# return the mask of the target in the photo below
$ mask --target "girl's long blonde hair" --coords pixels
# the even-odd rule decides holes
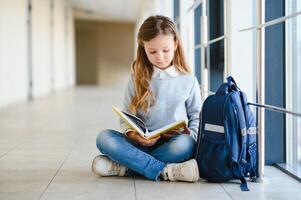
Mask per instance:
[[[185,73],[191,73],[190,69],[186,63],[183,50],[183,47],[176,29],[175,25],[171,19],[167,17],[159,15],[151,16],[144,21],[139,30],[138,35],[138,45],[136,59],[133,63],[132,67],[132,71],[134,80],[135,90],[135,94],[131,100],[129,107],[129,111],[136,114],[138,109],[142,109],[147,114],[150,106],[155,102],[155,97],[153,93],[150,88],[150,84],[151,78],[153,71],[153,67],[147,57],[144,47],[144,42],[149,41],[161,34],[166,35],[174,34],[174,40],[177,45],[173,60],[173,64],[180,72]]]

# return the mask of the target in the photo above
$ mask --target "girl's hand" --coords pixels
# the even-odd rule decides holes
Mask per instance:
[[[174,136],[177,135],[181,134],[181,132],[177,130],[172,130],[162,135],[163,138],[165,139],[169,139]]]
[[[141,136],[138,132],[135,131],[131,131],[127,133],[127,136],[131,139],[135,141],[141,145],[143,146],[150,147],[154,145],[160,138],[160,136],[149,140],[147,140]]]
[[[162,135],[163,138],[165,139],[169,139],[174,136],[176,135],[183,134],[190,134],[190,131],[186,125],[184,128],[185,129],[181,131],[177,130],[172,130]]]

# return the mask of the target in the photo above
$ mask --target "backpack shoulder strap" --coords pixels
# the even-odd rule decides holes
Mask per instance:
[[[240,92],[242,105],[243,105],[244,112],[246,120],[246,125],[247,129],[256,128],[256,120],[254,115],[248,104],[247,97],[245,93],[244,92]]]
[[[239,174],[241,183],[240,187],[242,191],[249,191],[246,180],[244,174],[244,170],[247,164],[246,158],[247,156],[247,130],[245,116],[244,110],[241,99],[241,91],[235,91],[231,96],[231,97],[238,120],[239,130],[238,134],[241,134],[237,137],[241,139],[240,141],[239,141],[241,145],[240,156],[240,160],[238,160],[238,166],[240,171]]]
[[[251,146],[256,145],[257,145],[257,133],[256,120],[254,114],[250,108],[250,106],[248,104],[247,98],[245,93],[241,92],[241,100],[244,108],[244,112],[246,124],[247,142],[246,146],[247,146],[248,153],[252,155],[249,155],[249,165],[248,170],[250,174],[249,173],[251,181],[255,181],[258,173],[257,170],[257,147],[255,146],[252,150],[249,148],[253,148]]]

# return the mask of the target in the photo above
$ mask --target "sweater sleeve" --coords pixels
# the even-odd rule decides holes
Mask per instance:
[[[201,96],[199,85],[199,84],[196,78],[194,76],[194,81],[189,97],[186,101],[186,107],[188,119],[188,127],[190,131],[190,135],[196,140],[197,140],[199,125],[199,116],[201,109],[202,105]]]
[[[123,107],[122,109],[127,112],[129,112],[128,109],[130,103],[133,96],[134,96],[135,92],[133,77],[134,76],[130,76],[129,80],[128,81],[124,96],[123,101]],[[134,130],[128,126],[122,119],[119,120],[120,124],[120,131],[125,134],[128,132]]]

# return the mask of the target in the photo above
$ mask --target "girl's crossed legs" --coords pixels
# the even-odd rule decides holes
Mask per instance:
[[[153,147],[144,147],[136,143],[123,134],[117,131],[108,129],[101,132],[98,134],[96,141],[97,148],[110,159],[116,162],[114,164],[116,169],[116,163],[119,163],[124,172],[126,166],[128,173],[135,172],[140,174],[152,180],[158,180],[161,174],[165,180],[164,174],[174,177],[169,177],[170,180],[174,179],[176,171],[175,168],[182,169],[182,172],[188,176],[187,178],[191,181],[196,181],[198,178],[197,166],[195,160],[192,160],[182,163],[182,165],[170,164],[168,163],[180,163],[189,159],[193,156],[194,150],[196,143],[192,137],[186,134],[175,135],[175,136],[167,140],[161,139]],[[120,174],[113,174],[116,175],[124,175],[124,173]]]

